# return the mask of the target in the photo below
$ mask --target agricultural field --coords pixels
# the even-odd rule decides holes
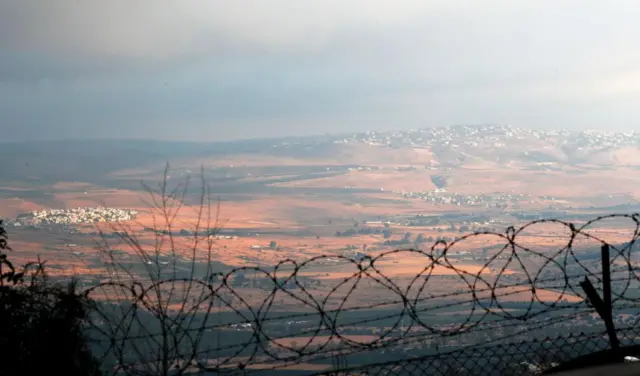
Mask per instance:
[[[508,243],[507,228],[547,217],[581,224],[597,216],[637,209],[640,172],[632,162],[637,150],[627,145],[614,152],[594,152],[591,156],[567,154],[557,147],[551,151],[546,143],[517,141],[500,147],[423,145],[398,146],[339,139],[323,140],[295,145],[263,140],[252,146],[223,147],[219,150],[199,145],[192,152],[164,153],[166,160],[130,157],[131,164],[102,162],[100,175],[65,170],[66,179],[52,179],[49,172],[0,182],[0,215],[7,220],[14,263],[24,264],[39,259],[46,260],[49,274],[56,278],[78,277],[86,287],[114,279],[147,281],[151,278],[193,277],[204,278],[211,272],[223,273],[230,288],[244,297],[243,308],[263,305],[275,285],[272,276],[289,281],[291,294],[277,293],[271,310],[315,309],[301,306],[296,296],[313,296],[325,309],[355,307],[397,300],[402,296],[431,303],[424,306],[431,320],[442,320],[444,302],[492,299],[480,290],[501,289],[501,312],[518,312],[517,305],[532,302],[539,305],[582,301],[581,292],[555,286],[538,286],[534,297],[529,288],[512,287],[536,277],[560,277],[563,271],[549,266],[547,258],[565,251],[572,233],[563,223],[538,223],[519,232],[514,244]],[[101,207],[137,212],[134,219],[124,221],[98,220],[92,224],[30,226],[25,218],[35,211]],[[588,233],[612,244],[623,244],[634,237],[633,223],[616,220],[595,225]],[[593,238],[576,236],[572,244],[590,263],[599,244]],[[116,292],[95,291],[94,298],[112,301]],[[472,308],[460,305],[455,312],[463,317]],[[235,310],[230,305],[214,308],[220,312]],[[90,168],[77,159],[78,171]],[[515,263],[512,246],[521,256]],[[520,152],[528,144],[530,154]],[[474,296],[469,286],[480,289]]]

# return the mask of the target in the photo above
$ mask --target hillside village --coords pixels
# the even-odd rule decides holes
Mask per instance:
[[[552,144],[563,145],[572,145],[578,148],[602,148],[640,145],[640,132],[612,132],[560,129],[546,129],[540,130],[519,128],[509,125],[460,125],[458,126],[429,128],[405,131],[380,132],[372,131],[351,135],[334,141],[334,143],[361,143],[371,145],[401,145],[417,147],[442,146],[467,146],[474,147],[490,144],[494,147],[503,147],[509,140],[526,139],[530,138],[548,141]]]
[[[518,205],[523,202],[533,203],[534,202],[529,196],[517,193],[506,193],[498,192],[491,194],[463,195],[459,194],[447,194],[445,189],[438,189],[434,191],[414,192],[400,192],[406,198],[413,198],[422,199],[427,202],[434,204],[443,204],[461,206],[479,206],[487,209],[492,208],[504,209],[511,205]]]
[[[14,226],[29,225],[38,225],[55,224],[60,225],[89,224],[99,222],[108,222],[129,221],[135,219],[138,212],[134,210],[105,207],[83,207],[85,208],[61,209],[51,209],[36,211],[19,216],[14,223]]]

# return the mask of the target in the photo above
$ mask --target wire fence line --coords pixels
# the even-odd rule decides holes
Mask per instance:
[[[356,368],[346,368],[339,372],[344,375],[411,375],[419,374],[428,375],[537,375],[566,361],[578,358],[583,355],[608,349],[609,344],[603,333],[595,334],[578,333],[556,338],[546,338],[532,341],[480,346],[455,350],[444,353],[363,366]]]
[[[623,346],[633,345],[631,329],[640,321],[638,260],[634,247],[640,233],[639,214],[614,214],[578,224],[557,220],[538,220],[503,232],[475,232],[448,243],[440,240],[427,249],[400,249],[372,255],[329,255],[314,257],[302,262],[287,258],[271,268],[243,267],[215,273],[210,266],[199,269],[194,259],[184,277],[177,271],[184,265],[168,261],[167,269],[148,281],[125,282],[117,279],[89,288],[85,294],[97,301],[90,325],[95,352],[99,354],[107,370],[132,374],[236,373],[297,374],[329,373],[360,374],[419,374],[423,369],[435,374],[481,374],[500,360],[502,367],[535,373],[591,350],[588,343],[608,343],[592,350],[610,348],[611,334],[603,338],[603,322],[616,322]],[[599,290],[610,288],[608,308],[617,314],[602,315],[602,306],[584,286],[585,279]],[[578,337],[566,334],[582,332],[586,348],[562,352]],[[400,261],[408,259],[413,267],[406,273],[395,273]],[[545,353],[563,354],[569,355],[546,361],[541,360]],[[600,253],[602,246],[611,254],[604,263]],[[324,278],[323,273],[332,273],[335,267],[338,278]],[[485,354],[493,350],[489,363]]]

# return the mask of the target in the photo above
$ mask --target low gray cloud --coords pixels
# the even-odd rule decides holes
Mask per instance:
[[[640,118],[635,99],[640,91],[639,5],[634,1],[605,2],[569,0],[561,2],[467,1],[324,1],[302,2],[281,0],[218,2],[156,0],[124,1],[0,1],[0,126],[7,137],[17,139],[124,136],[213,140],[239,137],[319,133],[334,131],[432,126],[466,122],[502,122],[526,126],[611,127],[634,129]]]

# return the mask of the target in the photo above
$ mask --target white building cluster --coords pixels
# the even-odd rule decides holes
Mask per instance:
[[[421,129],[405,131],[378,132],[372,131],[351,135],[335,141],[333,143],[353,143],[366,144],[371,146],[384,145],[401,145],[415,147],[452,146],[450,147],[465,146],[478,147],[482,146],[503,147],[512,140],[521,140],[530,138],[543,140],[560,145],[572,144],[579,148],[593,148],[618,147],[630,145],[635,146],[640,145],[640,132],[622,132],[588,131],[561,129],[537,130],[514,127],[510,125],[490,125],[464,125]]]
[[[67,225],[72,224],[83,224],[101,222],[129,221],[134,219],[138,212],[134,210],[114,208],[104,207],[94,207],[96,208],[84,207],[86,208],[62,209],[51,209],[31,212],[31,218],[28,219],[35,224],[63,224]]]
[[[481,206],[485,208],[505,208],[510,205],[518,205],[524,203],[532,203],[534,202],[530,196],[519,193],[496,192],[491,194],[464,195],[458,194],[447,194],[442,188],[434,191],[416,192],[400,192],[405,198],[419,198],[433,204],[444,204],[460,206]]]

